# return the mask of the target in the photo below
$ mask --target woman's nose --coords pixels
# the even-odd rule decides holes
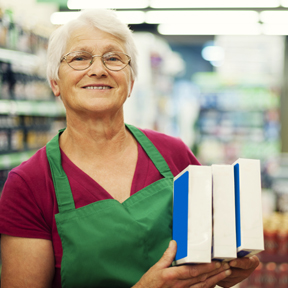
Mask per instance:
[[[102,56],[95,55],[92,59],[92,63],[90,67],[89,68],[89,74],[94,74],[98,76],[107,75],[107,69],[103,63],[101,57]]]

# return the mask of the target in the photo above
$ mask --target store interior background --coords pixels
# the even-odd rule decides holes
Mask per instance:
[[[143,8],[129,6],[118,8],[127,1],[118,1],[118,6],[112,6],[133,30],[139,53],[139,76],[136,81],[132,95],[125,104],[125,121],[139,127],[154,129],[183,139],[203,165],[220,164],[232,164],[238,157],[261,159],[263,215],[265,228],[265,252],[261,256],[262,263],[257,271],[240,287],[263,287],[272,281],[275,287],[282,287],[282,274],[288,271],[288,83],[288,1],[272,0],[229,1],[242,3],[235,7],[224,5],[228,1],[214,0],[213,5],[208,0],[194,1],[156,1],[133,1]],[[0,0],[0,192],[10,170],[28,158],[51,139],[60,128],[65,127],[65,111],[61,102],[53,96],[46,79],[45,71],[46,51],[49,35],[59,25],[59,12],[77,12],[81,8],[69,9],[76,1],[56,0]],[[178,16],[155,15],[154,12],[172,12],[172,10],[191,14]],[[90,2],[95,6],[104,4],[109,5],[111,1],[95,1]],[[64,20],[64,14],[60,14],[60,21]],[[172,32],[165,30],[169,28],[174,28]],[[197,16],[199,12],[209,12]],[[225,29],[220,33],[217,28]],[[78,1],[84,4],[90,1]],[[170,8],[162,6],[171,4]]]

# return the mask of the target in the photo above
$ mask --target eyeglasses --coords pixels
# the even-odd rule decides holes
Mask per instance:
[[[101,57],[101,60],[104,66],[108,69],[112,71],[119,71],[123,69],[129,64],[131,60],[130,56],[127,55],[121,52],[108,52],[104,54],[101,56],[97,55],[93,55],[88,52],[84,51],[74,51],[66,54],[61,58],[61,63],[64,59],[65,60],[69,66],[75,70],[84,70],[88,68],[92,65],[95,56],[96,57]]]

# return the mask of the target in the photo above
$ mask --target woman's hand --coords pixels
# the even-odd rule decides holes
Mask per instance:
[[[139,281],[132,288],[170,288],[168,287],[181,288],[189,287],[198,288],[207,288],[214,287],[218,282],[222,281],[231,274],[228,264],[221,265],[220,262],[214,262],[206,264],[186,265],[170,267],[170,266],[173,261],[176,254],[177,246],[175,241],[171,241],[169,246],[160,260],[145,273]]]
[[[233,260],[229,262],[231,272],[232,272],[230,276],[216,284],[222,287],[230,287],[242,281],[250,275],[256,268],[259,264],[259,260],[257,256],[253,256],[248,258],[238,258]]]

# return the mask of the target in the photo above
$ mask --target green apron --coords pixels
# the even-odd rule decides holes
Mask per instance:
[[[156,167],[164,178],[155,182],[134,194],[122,203],[112,199],[101,200],[80,208],[76,209],[68,179],[61,165],[61,157],[59,145],[59,136],[64,129],[46,145],[47,156],[50,166],[60,214],[55,215],[56,223],[63,247],[63,255],[61,265],[61,280],[63,288],[107,287],[112,288],[133,286],[149,268],[159,260],[166,249],[172,236],[172,201],[173,175],[163,157],[149,139],[139,130],[133,126],[126,125],[148,155]]]

